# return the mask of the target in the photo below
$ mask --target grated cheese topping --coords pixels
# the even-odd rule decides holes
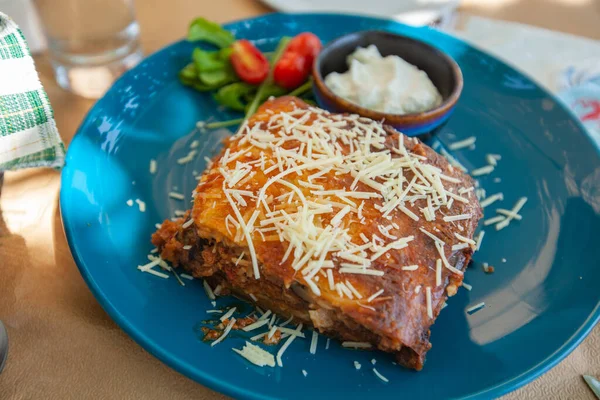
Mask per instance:
[[[461,250],[466,248],[471,247],[469,243],[465,242],[461,243],[458,244],[454,245],[453,245],[451,249],[454,251]]]
[[[381,289],[379,290],[368,298],[367,301],[369,303],[371,302],[379,296],[384,293],[384,289]]]
[[[433,239],[441,255],[441,264],[454,274],[463,274],[449,263],[443,250],[446,245],[454,250],[477,246],[473,240],[452,234],[465,229],[457,222],[473,218],[463,204],[468,204],[474,188],[448,186],[460,182],[451,166],[440,168],[427,162],[427,157],[410,151],[416,140],[399,135],[391,144],[390,136],[381,123],[354,116],[333,115],[314,107],[270,114],[266,120],[243,125],[229,141],[229,145],[218,160],[209,168],[222,179],[218,184],[228,208],[225,227],[236,245],[246,245],[248,255],[246,264],[241,263],[241,255],[236,264],[251,265],[255,279],[261,279],[257,250],[262,242],[282,243],[282,263],[294,270],[296,279],[317,297],[325,292],[353,301],[370,303],[383,293],[383,288],[375,293],[361,293],[361,289],[343,275],[383,276],[386,272],[384,260],[397,256],[409,247],[416,236],[406,236],[394,220],[406,216],[415,222],[420,233]],[[423,222],[445,223],[451,233],[442,240],[437,234],[422,228]],[[208,183],[200,180],[195,201],[204,201],[218,193],[203,193],[202,186]],[[356,243],[351,228],[354,223],[370,227],[359,234],[360,240]],[[454,149],[473,146],[476,139],[472,137],[449,146]],[[184,200],[183,195],[171,191],[169,198]],[[419,266],[407,265],[402,270],[415,271]],[[196,156],[193,148],[186,158]],[[258,176],[262,186],[253,184]]]
[[[433,317],[432,302],[431,291],[431,287],[426,287],[426,300],[427,314],[430,319],[434,318]]]
[[[443,220],[447,222],[457,221],[469,219],[471,218],[471,214],[460,214],[462,215],[447,216],[443,217]]]

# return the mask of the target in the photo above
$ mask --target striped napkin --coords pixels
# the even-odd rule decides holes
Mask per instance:
[[[52,110],[47,95],[40,82],[26,40],[14,21],[0,11],[0,171],[32,167],[43,167],[60,168],[64,165],[65,149],[56,127]]]

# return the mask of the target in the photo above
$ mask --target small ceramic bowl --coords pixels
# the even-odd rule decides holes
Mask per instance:
[[[462,73],[457,63],[448,55],[428,44],[412,38],[382,31],[362,31],[343,36],[332,41],[324,47],[313,66],[314,91],[318,104],[323,108],[333,112],[345,112],[354,113],[374,120],[383,121],[409,136],[415,136],[426,137],[436,132],[448,119],[460,96],[463,86],[463,80]],[[346,58],[359,47],[366,47],[372,44],[375,45],[383,56],[394,55],[399,56],[408,62],[425,71],[444,99],[438,107],[424,112],[400,115],[396,114],[383,113],[362,107],[334,94],[325,84],[324,79],[330,72],[347,72]]]

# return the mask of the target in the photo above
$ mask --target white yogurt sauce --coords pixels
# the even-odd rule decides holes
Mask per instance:
[[[441,104],[442,98],[439,92],[425,72],[397,56],[382,57],[375,45],[371,45],[365,48],[357,48],[347,59],[349,70],[344,73],[333,72],[326,76],[325,83],[335,94],[362,107],[381,112],[395,114],[405,114],[423,112],[434,108]]]

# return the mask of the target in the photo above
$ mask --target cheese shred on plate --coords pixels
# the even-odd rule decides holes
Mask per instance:
[[[389,382],[389,380],[379,372],[378,372],[376,368],[373,368],[373,371],[376,376],[381,380],[387,383]]]
[[[235,318],[231,318],[230,321],[223,332],[221,336],[211,343],[211,346],[214,346],[224,340],[227,336],[231,330],[236,321],[236,319]]]
[[[520,211],[527,201],[527,197],[521,197],[517,202],[509,214],[506,218],[506,219],[496,224],[496,230],[500,230],[508,226],[510,223]]]
[[[489,196],[484,199],[481,200],[480,205],[483,209],[484,208],[488,206],[497,201],[502,200],[504,199],[503,193],[496,193],[496,194]]]
[[[157,164],[156,160],[152,159],[150,161],[149,170],[150,174],[155,174],[157,170]]]
[[[183,194],[175,192],[171,191],[173,192],[169,192],[169,197],[173,199],[180,200],[184,200],[185,198],[185,196]]]
[[[310,349],[310,353],[312,354],[316,354],[317,347],[318,341],[318,333],[314,330],[313,329],[311,342]]]
[[[473,144],[474,146],[476,141],[476,137],[470,137],[460,141],[454,142],[449,145],[449,149],[454,151],[457,150],[473,146]]]
[[[467,314],[468,313],[471,313],[478,310],[483,309],[481,308],[485,307],[485,302],[481,302],[466,309]]]
[[[238,307],[232,307],[227,313],[220,317],[220,320],[223,321],[230,318],[235,312],[237,308]]]
[[[293,342],[297,335],[291,335],[282,346],[277,353],[276,357],[277,363],[278,366],[283,367],[282,356],[292,342]],[[303,325],[301,322],[296,329],[296,333],[300,334],[302,329]]]
[[[141,212],[145,212],[146,210],[146,203],[143,201],[139,199],[137,199],[135,200],[138,205],[140,213]]]
[[[269,320],[268,319],[264,319],[255,322],[242,328],[242,330],[247,332],[250,331],[257,329],[263,326],[268,324]]]
[[[207,297],[211,300],[215,300],[215,296],[213,291],[212,289],[206,280],[203,280],[203,286],[207,295]]]
[[[494,171],[494,166],[492,165],[489,165],[475,169],[470,172],[471,175],[475,177],[478,176],[485,175],[489,174]]]
[[[251,343],[246,341],[244,346],[241,350],[233,348],[232,350],[254,364],[261,367],[267,366],[271,367],[275,367],[275,359],[273,355],[260,347]]]

